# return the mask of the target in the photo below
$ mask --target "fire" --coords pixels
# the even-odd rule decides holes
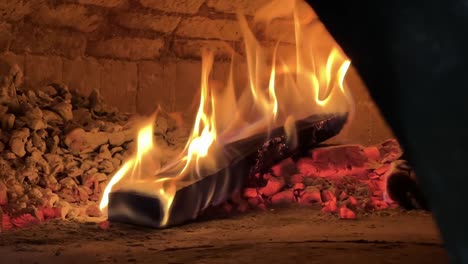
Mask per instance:
[[[161,167],[158,155],[157,146],[153,144],[153,119],[140,129],[137,140],[137,150],[134,156],[128,160],[112,178],[105,190],[100,205],[101,210],[105,211],[109,202],[109,195],[112,191],[129,189],[157,196],[163,206],[163,215],[160,226],[166,226],[169,221],[171,209],[177,190],[223,168],[227,162],[223,156],[223,147],[227,144],[260,133],[268,132],[273,128],[284,126],[285,132],[291,142],[296,142],[296,130],[294,121],[318,113],[351,111],[352,101],[345,84],[346,73],[351,63],[337,47],[333,47],[326,57],[312,50],[313,35],[311,29],[315,24],[310,22],[310,13],[304,12],[303,2],[293,1],[287,6],[279,5],[284,1],[274,1],[260,10],[255,18],[255,22],[269,24],[276,18],[291,17],[296,43],[292,52],[284,54],[280,53],[281,42],[276,43],[273,50],[261,44],[255,36],[244,16],[238,14],[238,20],[243,34],[246,53],[246,74],[248,78],[248,85],[239,96],[236,92],[232,67],[227,84],[219,90],[209,79],[214,62],[214,55],[206,49],[203,53],[202,63],[200,100],[192,131],[183,150],[175,160]],[[212,192],[206,201],[201,202],[199,197],[194,197],[194,202],[198,203],[201,210],[210,205]]]
[[[122,180],[125,176],[129,175],[132,180],[141,173],[137,171],[141,166],[143,160],[143,156],[153,149],[153,128],[152,124],[148,124],[141,129],[138,134],[137,141],[137,152],[134,158],[128,160],[112,178],[104,190],[103,197],[100,204],[100,209],[103,210],[107,206],[108,202],[108,198],[109,194],[114,186]]]
[[[208,88],[208,77],[212,67],[213,61],[213,55],[206,50],[204,53],[204,59],[202,63],[201,93],[200,102],[196,117],[194,126],[191,137],[188,142],[187,147],[187,155],[183,158],[186,162],[182,173],[188,168],[191,163],[192,159],[194,159],[198,170],[199,159],[207,156],[210,147],[216,139],[216,129],[215,114],[212,109],[215,109],[215,100]],[[212,111],[208,111],[210,107]],[[207,113],[211,112],[211,114]]]

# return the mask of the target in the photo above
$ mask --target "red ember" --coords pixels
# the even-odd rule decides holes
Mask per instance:
[[[39,223],[39,220],[35,217],[30,214],[22,214],[21,216],[15,217],[10,220],[14,227],[23,228],[30,227]]]
[[[356,214],[351,210],[346,207],[341,207],[339,212],[340,218],[341,219],[356,219]]]
[[[321,205],[324,213],[339,213],[340,219],[356,219],[356,213],[372,210],[382,210],[388,208],[390,199],[385,199],[386,191],[386,180],[390,169],[394,161],[401,156],[402,153],[395,140],[389,140],[381,144],[365,148],[357,145],[349,145],[317,148],[310,151],[310,157],[300,158],[295,164],[291,158],[282,161],[272,167],[273,176],[268,173],[257,175],[257,178],[267,180],[264,186],[258,185],[261,181],[252,183],[242,191],[242,197],[235,196],[229,202],[240,207],[243,211],[246,204],[253,209],[258,208],[263,209],[273,205],[285,205],[295,203],[305,206],[316,205]]]
[[[102,230],[108,230],[110,227],[110,223],[107,219],[106,221],[101,221],[103,222],[98,223],[98,227]]]
[[[11,222],[11,220],[9,216],[5,214],[3,214],[1,220],[2,220],[1,225],[1,231],[5,231],[9,230],[13,228],[13,226]]]

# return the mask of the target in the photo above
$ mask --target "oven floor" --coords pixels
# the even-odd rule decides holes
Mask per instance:
[[[448,259],[430,215],[423,212],[409,212],[393,211],[381,212],[366,216],[360,216],[358,220],[340,220],[333,216],[320,214],[317,209],[305,208],[274,209],[264,212],[254,212],[225,219],[214,219],[195,222],[187,225],[163,230],[157,230],[114,224],[107,230],[101,230],[93,223],[61,222],[50,222],[37,227],[4,233],[0,235],[0,263],[35,263],[39,264],[70,263],[174,263],[350,263],[447,263]]]

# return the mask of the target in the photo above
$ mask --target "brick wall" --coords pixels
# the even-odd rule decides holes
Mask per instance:
[[[254,12],[268,0],[69,0],[0,0],[0,58],[17,63],[24,71],[24,86],[33,89],[51,82],[64,82],[71,88],[86,94],[97,88],[108,102],[122,110],[149,114],[159,105],[170,111],[186,111],[194,102],[195,94],[199,90],[200,68],[200,47],[209,46],[217,51],[214,76],[224,81],[229,68],[227,61],[233,53],[244,55],[240,31],[235,14],[236,10],[242,10],[250,20]],[[351,87],[355,95],[357,110],[360,122],[354,122],[342,140],[363,143],[373,143],[391,135],[357,76],[347,78],[353,81]],[[266,44],[279,39],[286,41],[291,38],[290,30],[279,22],[268,32],[271,39],[262,39]],[[317,49],[334,44],[325,31],[317,36]]]

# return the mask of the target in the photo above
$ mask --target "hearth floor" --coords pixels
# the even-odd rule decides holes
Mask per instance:
[[[101,230],[95,223],[61,222],[51,222],[29,229],[18,230],[0,234],[0,256],[2,264],[17,263],[81,263],[221,263],[387,263],[447,263],[448,261],[430,214],[419,212],[386,211],[360,217],[356,220],[340,220],[332,216],[323,214],[312,208],[287,208],[244,214],[225,219],[214,219],[195,222],[187,225],[163,230],[157,230],[114,224],[107,230]]]

